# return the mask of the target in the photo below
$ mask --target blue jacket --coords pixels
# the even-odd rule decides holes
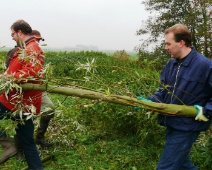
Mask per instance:
[[[169,60],[163,69],[160,78],[161,85],[158,91],[148,98],[155,102],[160,102],[169,104],[190,105],[192,106],[196,104],[202,106],[204,110],[206,116],[211,117],[212,115],[212,61],[207,58],[199,53],[193,48],[191,52],[182,60],[175,59],[173,58]],[[211,119],[207,122],[197,121],[193,118],[174,116],[170,116],[159,114],[158,119],[159,124],[165,126],[184,131],[203,131],[208,129],[211,123]]]

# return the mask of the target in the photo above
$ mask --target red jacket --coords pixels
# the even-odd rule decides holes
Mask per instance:
[[[11,60],[7,70],[4,74],[7,75],[11,75],[15,78],[17,79],[17,84],[22,84],[27,81],[23,81],[20,81],[20,78],[25,78],[29,77],[38,79],[36,80],[38,81],[28,81],[26,82],[28,83],[39,84],[41,83],[40,79],[44,78],[43,77],[42,71],[44,62],[44,57],[43,52],[34,38],[30,38],[30,39],[26,41],[26,47],[24,48],[18,48],[14,54],[12,59]],[[29,106],[34,105],[36,108],[36,113],[38,114],[40,113],[42,92],[40,91],[25,91],[23,90],[21,94],[23,98],[14,98],[15,94],[19,94],[21,93],[14,89],[9,92],[8,99],[6,97],[4,91],[0,96],[0,102],[7,108],[12,111],[14,111],[18,109],[16,108],[20,108],[20,103],[22,108],[25,107],[24,112],[29,112],[31,111],[27,110],[26,106]],[[23,53],[24,52],[28,55],[22,55]]]

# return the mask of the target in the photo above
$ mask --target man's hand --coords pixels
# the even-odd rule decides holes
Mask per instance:
[[[141,96],[137,96],[138,99],[141,100],[148,102],[152,102],[152,101],[145,98]]]
[[[194,109],[195,107],[198,111],[197,116],[196,114],[195,120],[202,121],[203,121],[207,122],[209,119],[203,115],[203,110],[202,106],[196,105],[194,105]]]
[[[140,110],[148,112],[147,111],[145,108],[141,107],[134,107],[135,112],[136,111]],[[137,96],[138,99],[141,100],[148,102],[151,102],[151,100],[149,100],[141,96]]]

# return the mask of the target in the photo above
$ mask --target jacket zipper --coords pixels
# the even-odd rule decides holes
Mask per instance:
[[[175,80],[175,81],[172,93],[171,97],[171,101],[170,104],[172,104],[172,100],[174,95],[175,89],[177,82],[178,76],[180,69],[182,63],[179,63],[178,66],[176,75]],[[165,116],[164,123],[165,127],[166,125],[166,120],[167,116]]]
[[[172,100],[174,95],[175,89],[177,82],[178,76],[180,69],[182,63],[179,63],[178,66],[176,75],[175,80],[175,81],[172,93],[171,100],[170,104],[172,104]]]

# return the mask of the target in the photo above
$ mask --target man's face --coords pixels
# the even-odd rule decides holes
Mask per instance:
[[[165,35],[165,50],[167,50],[167,51],[171,56],[173,58],[180,59],[182,54],[181,48],[182,46],[182,42],[180,41],[181,42],[176,42],[174,36],[175,35],[171,32],[166,34]]]
[[[20,42],[21,44],[20,37],[19,32],[20,31],[16,32],[12,29],[11,30],[11,35],[13,40],[16,41],[17,45],[21,46],[19,45],[21,45]]]
[[[11,35],[13,40],[17,42],[18,36],[17,32],[15,32],[12,28],[11,30]]]

